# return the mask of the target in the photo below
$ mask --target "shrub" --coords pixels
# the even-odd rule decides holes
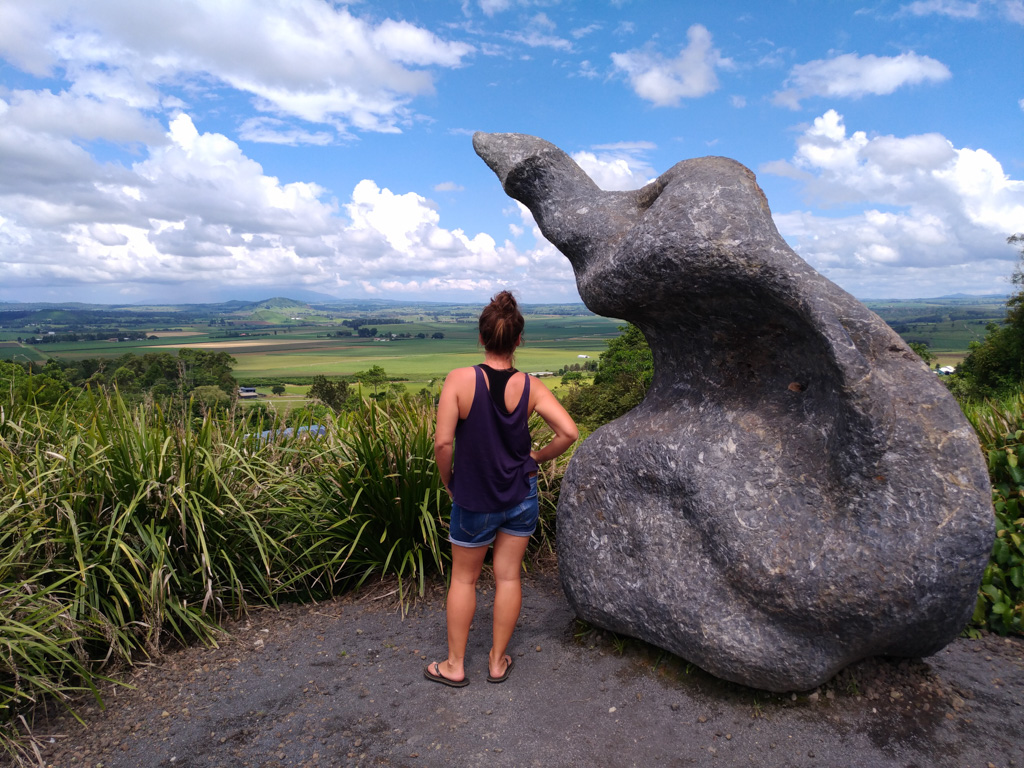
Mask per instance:
[[[1024,393],[1018,393],[999,402],[988,402],[964,408],[977,432],[986,457],[993,488],[993,503],[996,519],[996,535],[990,561],[984,573],[973,618],[973,625],[988,628],[1001,634],[1024,632],[1024,502]]]

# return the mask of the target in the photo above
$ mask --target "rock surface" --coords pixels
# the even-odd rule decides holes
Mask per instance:
[[[682,161],[641,190],[602,192],[566,154],[546,141],[522,134],[475,134],[474,148],[498,176],[507,194],[529,206],[542,231],[572,262],[581,296],[591,311],[637,324],[652,346],[655,368],[654,381],[642,405],[596,432],[578,448],[563,482],[558,511],[558,553],[563,585],[573,609],[587,622],[661,646],[728,680],[773,691],[811,689],[856,660],[876,655],[918,657],[933,654],[955,638],[970,617],[995,532],[988,477],[975,435],[955,402],[935,376],[883,321],[800,259],[776,232],[767,201],[749,169],[727,158],[711,157]]]

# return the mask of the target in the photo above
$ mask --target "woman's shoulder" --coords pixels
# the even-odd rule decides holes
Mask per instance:
[[[469,367],[457,368],[450,371],[445,380],[446,383],[459,384],[469,382],[475,382],[476,376],[476,369],[474,365]]]
[[[533,374],[525,373],[526,378],[528,379],[533,387],[539,387],[546,390],[548,389],[541,378]]]

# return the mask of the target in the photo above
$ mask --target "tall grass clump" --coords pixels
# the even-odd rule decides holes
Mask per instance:
[[[422,595],[428,575],[446,573],[449,555],[446,539],[450,504],[433,459],[434,415],[431,403],[415,398],[364,402],[363,408],[338,414],[318,412],[316,422],[285,429],[283,423],[239,424],[227,414],[197,416],[190,405],[168,416],[155,404],[131,407],[117,394],[88,393],[45,409],[0,398],[0,751],[21,760],[31,756],[31,719],[37,708],[96,691],[97,680],[119,665],[160,653],[169,643],[216,642],[223,618],[244,612],[247,605],[325,597],[383,576],[397,576],[403,608],[414,586]],[[541,468],[542,542],[550,544],[563,461]]]
[[[978,434],[982,449],[986,456],[993,489],[993,502],[996,519],[996,535],[990,561],[984,573],[973,620],[975,626],[984,627],[1003,634],[1024,632],[1024,392],[1018,392],[1000,400],[964,404],[964,411]]]
[[[288,557],[275,532],[283,527],[279,518],[289,489],[288,465],[245,453],[243,436],[212,418],[168,422],[158,408],[128,408],[116,394],[69,401],[49,410],[6,402],[0,416],[0,695],[0,744],[10,752],[18,738],[12,729],[32,704],[63,698],[92,686],[92,675],[110,664],[157,652],[167,642],[214,641],[223,616],[243,610],[248,601],[273,602]]]
[[[329,593],[339,586],[358,586],[373,576],[396,575],[404,603],[406,583],[413,581],[422,595],[428,573],[443,573],[450,557],[440,543],[450,512],[450,501],[441,481],[433,458],[434,416],[430,404],[414,399],[404,400],[366,401],[361,409],[337,415],[327,443],[311,461],[316,467],[303,485],[304,529],[295,538],[305,543],[298,555],[305,567],[294,577]]]

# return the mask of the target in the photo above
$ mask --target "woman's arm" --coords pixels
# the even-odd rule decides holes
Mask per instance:
[[[579,437],[578,429],[574,421],[557,399],[543,383],[534,377],[531,381],[531,394],[534,401],[534,409],[544,420],[554,433],[554,437],[549,443],[539,450],[531,451],[531,455],[539,464],[557,457],[566,451]]]
[[[472,368],[454,369],[446,378],[438,403],[434,447],[434,455],[441,479],[446,489],[449,489],[453,467],[452,463],[455,431],[460,415],[460,394],[470,380],[467,375],[476,377]],[[471,382],[475,388],[475,377]]]

